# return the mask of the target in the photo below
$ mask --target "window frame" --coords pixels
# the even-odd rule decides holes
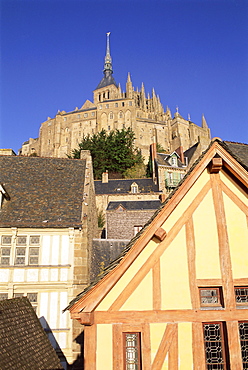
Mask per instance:
[[[248,286],[234,286],[235,301],[237,306],[237,307],[246,306],[248,305],[248,293],[247,295],[238,295],[242,297],[243,296],[243,297],[247,296],[247,301],[245,302],[238,302],[237,299],[236,289],[245,289],[247,290],[247,294],[248,292]]]
[[[240,321],[238,322],[239,332],[239,336],[240,344],[241,354],[242,364],[244,369],[248,369],[248,361],[244,361],[244,357],[246,357],[247,359],[247,354],[246,356],[247,351],[246,350],[244,351],[242,349],[242,342],[246,342],[245,346],[248,348],[248,322],[247,320],[245,321]],[[241,330],[240,325],[243,324],[247,324],[247,339],[245,338],[241,338]],[[244,368],[244,363],[247,366],[245,367]],[[244,356],[243,355],[244,352]],[[245,336],[246,338],[246,335]]]
[[[220,308],[224,308],[224,301],[223,296],[222,287],[218,286],[212,286],[210,287],[198,287],[199,292],[200,306],[202,308],[211,308],[215,307]],[[201,292],[205,290],[216,290],[217,292],[217,297],[218,301],[215,303],[216,302],[204,303],[202,302],[202,298],[204,298],[205,297],[201,295]],[[206,298],[208,297],[206,296],[205,296]]]
[[[228,342],[227,334],[226,323],[221,321],[217,321],[215,322],[204,322],[202,323],[203,333],[204,346],[205,360],[205,366],[206,370],[210,370],[213,369],[212,365],[215,364],[223,365],[223,370],[227,370],[230,368],[229,363]],[[218,362],[214,362],[208,363],[207,361],[207,348],[206,343],[210,343],[211,342],[215,343],[220,341],[221,345],[221,349],[222,357],[224,362],[222,363]],[[220,332],[221,340],[217,341],[219,340],[206,341],[205,336],[205,325],[219,325],[220,329]],[[209,354],[211,352],[209,351],[208,351]]]

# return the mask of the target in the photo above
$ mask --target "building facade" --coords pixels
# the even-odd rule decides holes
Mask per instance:
[[[145,160],[148,161],[149,155],[149,147],[154,142],[159,143],[166,151],[171,152],[181,146],[186,150],[200,140],[202,141],[203,149],[209,145],[210,139],[210,131],[203,116],[201,127],[195,124],[188,119],[184,119],[177,110],[173,117],[168,107],[164,112],[164,109],[159,98],[154,89],[150,95],[146,92],[143,83],[140,90],[135,90],[131,80],[130,74],[128,74],[125,91],[116,83],[113,77],[112,60],[110,55],[109,38],[109,34],[107,34],[107,45],[104,68],[104,76],[96,88],[93,93],[93,102],[88,100],[83,104],[81,108],[76,108],[71,112],[59,111],[54,118],[49,118],[41,124],[38,138],[34,139],[31,138],[23,144],[19,154],[26,155],[34,155],[50,157],[65,157],[71,154],[72,150],[77,147],[81,141],[83,136],[100,132],[103,129],[107,131],[131,127],[134,132],[136,138],[135,143],[136,147],[140,148]]]
[[[49,158],[10,156],[0,156],[0,294],[0,300],[26,296],[33,306],[40,321],[64,366],[74,360],[80,351],[76,341],[78,334],[77,323],[72,324],[67,314],[62,314],[62,310],[70,299],[89,283],[89,275],[92,238],[97,236],[97,222],[93,179],[90,154],[84,151],[84,158],[78,160],[61,158]]]
[[[72,317],[84,324],[84,346],[85,370],[125,369],[148,370],[185,370],[189,369],[206,370],[236,370],[247,369],[248,335],[248,257],[247,248],[248,236],[247,227],[248,205],[247,201],[248,187],[248,145],[222,142],[216,139],[203,156],[198,160],[179,186],[136,238],[129,243],[119,257],[108,266],[100,277],[72,301],[68,307]]]

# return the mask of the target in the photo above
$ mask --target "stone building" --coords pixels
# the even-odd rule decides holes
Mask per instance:
[[[83,159],[50,158],[11,156],[0,156],[0,300],[27,296],[34,308],[48,336],[61,359],[70,363],[75,359],[79,351],[79,346],[76,339],[79,333],[76,322],[72,325],[67,314],[62,314],[62,310],[70,299],[89,283],[89,271],[90,267],[92,238],[97,236],[97,225],[92,166],[89,152],[83,151]]]
[[[88,100],[79,108],[75,108],[72,112],[59,111],[54,118],[49,118],[41,124],[38,138],[34,139],[31,138],[23,144],[19,154],[26,155],[34,155],[50,157],[64,157],[72,151],[81,142],[83,135],[91,135],[105,129],[107,132],[111,130],[131,127],[134,132],[136,138],[135,145],[142,150],[142,154],[147,162],[149,155],[149,146],[154,142],[159,143],[166,151],[171,152],[182,146],[185,151],[201,139],[203,150],[209,145],[210,139],[210,131],[203,116],[201,127],[195,124],[188,119],[184,119],[178,112],[178,107],[174,117],[168,107],[165,112],[158,96],[153,88],[151,95],[145,91],[143,82],[140,90],[135,90],[131,80],[130,74],[128,74],[125,93],[115,81],[113,76],[112,61],[110,53],[109,34],[107,34],[107,44],[104,68],[104,76],[96,88],[93,92],[93,102]]]

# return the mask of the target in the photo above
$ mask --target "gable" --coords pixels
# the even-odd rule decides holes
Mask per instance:
[[[208,151],[190,172],[180,187],[159,212],[154,217],[134,243],[132,247],[128,246],[126,254],[121,256],[111,271],[77,303],[72,308],[72,312],[77,312],[80,307],[85,307],[84,312],[90,312],[93,308],[97,311],[146,310],[155,309],[191,309],[199,306],[199,286],[204,285],[209,278],[216,282],[221,280],[225,290],[229,280],[248,277],[248,260],[245,254],[245,242],[239,243],[234,233],[242,234],[242,239],[247,240],[247,229],[246,218],[248,214],[247,209],[247,173],[237,162],[215,142]],[[216,154],[222,157],[223,165],[217,171],[215,166],[209,167],[209,163],[216,164],[212,160]],[[154,236],[159,227],[163,229],[167,235],[164,240],[160,240]],[[235,266],[232,277],[231,265],[238,266],[242,257],[244,261],[241,273]],[[235,223],[235,233],[232,225],[233,214],[237,214],[238,219],[243,221]],[[229,300],[235,300],[233,295]],[[144,292],[141,296],[142,286]]]
[[[84,110],[92,108],[96,108],[96,107],[92,102],[87,99],[83,105],[80,109],[80,110]]]

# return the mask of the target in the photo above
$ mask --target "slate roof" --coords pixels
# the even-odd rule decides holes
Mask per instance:
[[[224,142],[220,140],[216,139],[211,142],[209,146],[202,154],[194,163],[190,169],[174,190],[170,194],[166,199],[156,211],[139,233],[134,236],[126,246],[120,255],[114,260],[103,270],[102,274],[97,277],[93,282],[74,298],[64,310],[65,311],[69,309],[76,303],[90,290],[111,271],[117,266],[132,247],[140,236],[147,228],[169,201],[174,195],[182,184],[188,177],[194,169],[195,167],[201,160],[213,144],[215,141],[220,145],[235,158],[246,171],[248,171],[248,153],[247,148],[248,144],[235,143],[229,142]],[[240,157],[239,157],[234,153],[239,153]]]
[[[233,142],[228,141],[224,141],[224,147],[225,147],[227,151],[229,151],[240,164],[244,166],[245,165],[247,170],[248,166],[248,144]]]
[[[107,211],[114,211],[120,206],[122,206],[125,210],[129,211],[138,210],[154,210],[158,209],[161,205],[161,204],[160,200],[149,200],[145,201],[113,201],[109,202],[107,209]]]
[[[171,163],[169,161],[171,154],[157,153],[157,163],[158,165],[167,166],[173,168],[184,168],[187,166],[183,165],[183,164],[179,158],[179,157],[177,154],[178,160],[178,165],[176,166],[171,165]]]
[[[139,193],[150,193],[157,192],[159,191],[158,186],[158,184],[154,184],[153,180],[148,178],[144,178],[146,179],[124,179],[112,180],[108,180],[108,183],[104,183],[103,184],[101,180],[95,180],[94,182],[96,195],[99,194],[126,194],[130,193],[132,184],[135,183],[138,185]]]
[[[117,87],[118,87],[113,76],[112,75],[111,73],[110,75],[106,76],[104,76],[96,88],[96,90],[110,85],[113,84]]]
[[[82,223],[81,218],[82,205],[84,189],[85,167],[85,160],[57,158],[23,157],[19,156],[0,156],[0,182],[10,197],[10,201],[4,200],[0,212],[0,227],[37,227],[41,228],[48,227],[58,228],[65,227],[81,227]]]
[[[190,161],[194,154],[200,144],[198,141],[197,143],[196,143],[184,152],[184,156],[188,158],[188,163],[190,163]]]
[[[50,370],[63,369],[58,358],[33,309],[30,303],[26,297],[21,298],[17,298],[0,301],[0,370]]]

